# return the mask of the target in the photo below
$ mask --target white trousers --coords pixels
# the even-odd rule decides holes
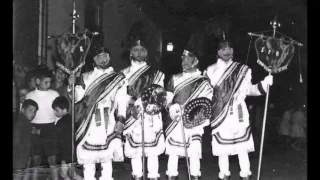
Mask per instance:
[[[112,176],[112,170],[113,172],[112,165],[112,160],[110,160],[105,163],[101,163],[102,168],[101,175],[100,179],[103,180],[114,180]],[[85,164],[83,165],[84,169],[84,180],[96,180],[95,176],[96,168],[95,164]]]
[[[150,178],[159,178],[160,176],[159,172],[158,174],[159,166],[158,156],[153,156],[155,157],[150,157],[146,158],[147,162],[147,167],[148,173],[147,177]],[[132,171],[132,175],[141,178],[143,174],[142,169],[142,157],[136,157],[138,158],[133,158],[131,159]]]
[[[250,163],[248,155],[248,153],[239,153],[238,156],[240,168],[241,169],[240,174],[241,177],[246,177],[250,175],[251,175],[250,167]],[[222,155],[224,156],[219,156],[219,167],[220,171],[219,174],[219,178],[223,179],[222,178],[226,175],[226,176],[230,176],[229,165],[229,156],[227,155]]]
[[[178,176],[178,163],[179,157],[176,155],[169,155],[168,163],[167,168],[166,174],[169,176]],[[200,165],[200,158],[196,156],[192,156],[188,159],[190,159],[190,174],[193,176],[201,176]]]

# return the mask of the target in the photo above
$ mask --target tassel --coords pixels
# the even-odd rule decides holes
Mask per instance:
[[[300,83],[304,83],[303,82],[301,71],[301,64],[300,51],[300,45],[299,47],[299,52],[298,50],[299,54],[299,57],[298,55],[299,60],[299,64],[300,78]]]
[[[238,106],[238,110],[239,122],[244,122],[243,117],[243,113],[242,106],[240,103]]]
[[[302,75],[300,73],[300,83],[303,83]]]
[[[233,115],[233,99],[232,97],[230,104],[230,115]]]

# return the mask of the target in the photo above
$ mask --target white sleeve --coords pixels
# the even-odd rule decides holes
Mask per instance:
[[[247,90],[246,95],[251,96],[259,96],[265,94],[266,90],[266,88],[262,82],[260,82],[256,84],[253,85],[251,81],[252,79],[252,74],[251,69],[249,69],[244,80],[244,84],[245,82],[248,87],[247,86]]]
[[[126,118],[126,112],[129,105],[129,102],[131,98],[127,93],[127,86],[126,81],[117,91],[115,97],[116,106],[118,111],[118,116],[124,116],[122,117]]]
[[[54,97],[56,98],[60,96],[58,92],[56,91],[54,91]]]
[[[75,103],[76,103],[82,99],[84,97],[85,93],[85,89],[80,85],[76,85],[75,88]],[[67,90],[70,96],[70,99],[72,99],[72,90],[70,86],[69,85]]]
[[[31,99],[30,94],[30,93],[31,92],[27,93],[25,99]]]
[[[166,96],[167,94],[166,98],[167,104],[168,105],[172,102],[174,95],[172,92],[168,91],[166,91]]]

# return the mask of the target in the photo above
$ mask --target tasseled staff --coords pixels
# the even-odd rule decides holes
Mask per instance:
[[[146,87],[142,90],[141,97],[141,103],[143,112],[141,113],[141,117],[142,145],[142,150],[143,170],[143,180],[146,180],[145,161],[145,156],[146,158],[145,151],[145,140],[144,127],[145,129],[144,122],[144,113],[151,115],[151,122],[153,123],[152,115],[153,116],[162,112],[161,111],[165,106],[167,102],[166,101],[166,97],[167,95],[165,89],[159,85],[155,84],[151,84]]]
[[[74,149],[75,151],[74,142],[75,144],[74,139],[75,141],[74,137],[75,131],[74,133],[75,116],[75,85],[73,82],[72,87],[72,108],[71,106],[72,112],[72,155],[71,172],[71,179],[73,180],[74,178]],[[79,16],[76,12],[76,7],[75,0],[73,0],[73,12],[71,17],[72,21],[73,30],[72,33],[75,34],[76,32],[75,28],[76,26],[76,21]],[[83,59],[83,63],[80,64],[81,68],[84,65],[85,59]],[[72,72],[71,76],[74,76],[76,72]],[[74,69],[77,70],[78,68]],[[82,51],[82,48],[81,49]]]
[[[73,0],[73,11],[70,17],[72,21],[72,34],[68,34],[56,36],[57,35],[48,36],[48,38],[62,39],[62,41],[70,41],[68,40],[71,35],[72,38],[76,38],[78,39],[74,42],[66,42],[68,43],[72,43],[70,49],[68,45],[66,51],[64,49],[59,53],[62,58],[63,60],[61,63],[57,62],[55,64],[65,72],[71,76],[76,76],[76,75],[79,71],[85,64],[85,60],[90,48],[91,44],[93,41],[94,36],[98,35],[100,33],[96,32],[90,32],[90,31],[86,29],[84,33],[82,35],[76,34],[76,21],[79,16],[76,12],[76,7],[75,0]],[[74,138],[75,130],[75,84],[72,84],[72,104],[71,108],[72,120],[72,154],[71,161],[72,159],[71,166],[71,179],[74,179],[74,168],[75,144],[75,136]],[[66,55],[70,53],[73,54],[75,49],[79,46],[81,55],[80,58],[79,65],[76,66],[76,65],[73,59],[68,59]],[[85,44],[86,48],[84,52],[83,46],[80,45],[80,42],[84,40]],[[91,39],[85,34],[89,34],[88,33],[92,35]],[[66,56],[61,56],[61,52],[62,53]],[[58,45],[54,45],[56,46],[60,46],[59,42]],[[55,47],[58,48],[60,47]]]
[[[290,62],[294,54],[294,48],[293,44],[299,46],[299,48],[304,45],[290,38],[290,40],[286,40],[283,38],[276,38],[275,36],[277,31],[276,30],[277,27],[280,27],[280,23],[277,20],[277,16],[275,16],[274,20],[269,23],[273,28],[273,36],[268,36],[261,34],[257,34],[249,32],[248,35],[253,36],[260,37],[256,41],[256,50],[258,58],[258,64],[262,66],[269,74],[274,73],[278,73],[287,69]],[[262,134],[260,147],[258,171],[257,180],[261,179],[260,178],[260,174],[262,158],[263,147],[266,121],[268,104],[269,94],[269,84],[267,88],[265,105],[263,121]],[[273,49],[274,44],[279,47],[276,47],[282,50],[282,51],[277,50]],[[301,70],[300,72],[300,82],[302,82]],[[290,44],[285,46],[284,42]],[[263,38],[268,40],[264,41]],[[273,55],[275,51],[275,57]],[[300,62],[300,56],[299,58],[299,64]],[[259,49],[261,45],[261,50]],[[279,34],[284,35],[282,34],[278,32]],[[265,45],[264,47],[264,43],[266,43]],[[271,55],[268,57],[266,56]]]
[[[179,115],[177,120],[179,120],[181,124],[182,135],[183,139],[184,148],[186,161],[188,173],[188,180],[191,180],[190,167],[188,152],[187,148],[187,144],[185,136],[185,132],[184,128],[190,129],[204,123],[206,119],[210,119],[212,114],[211,109],[212,111],[212,101],[207,98],[203,97],[199,97],[201,98],[196,98],[192,100],[189,98],[181,107],[180,105],[180,110],[177,112]],[[191,119],[189,115],[193,110],[198,109],[196,108],[200,108],[204,110],[203,114],[202,112],[203,118],[201,119]]]

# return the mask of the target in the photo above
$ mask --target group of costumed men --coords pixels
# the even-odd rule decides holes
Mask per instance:
[[[240,176],[242,180],[248,180],[251,175],[248,153],[254,151],[254,145],[249,122],[249,115],[245,101],[246,96],[259,96],[265,93],[268,85],[272,85],[273,79],[271,75],[267,76],[264,80],[254,86],[251,82],[251,71],[249,67],[243,64],[233,61],[233,47],[229,40],[224,39],[219,42],[217,50],[218,58],[216,63],[210,66],[202,73],[198,68],[199,56],[192,43],[187,45],[183,52],[181,65],[183,72],[172,76],[166,86],[164,83],[165,73],[151,67],[147,63],[148,51],[147,46],[138,38],[129,48],[131,65],[119,72],[115,72],[112,66],[110,51],[102,46],[93,49],[95,66],[93,71],[83,73],[79,79],[73,76],[69,77],[69,85],[75,83],[75,146],[77,162],[84,166],[84,180],[95,180],[96,163],[101,163],[102,170],[100,179],[107,180],[113,180],[112,173],[112,162],[119,162],[124,161],[124,156],[131,159],[132,173],[132,179],[139,180],[143,178],[143,164],[142,159],[143,153],[147,159],[147,177],[151,180],[160,180],[158,156],[164,153],[168,156],[168,161],[166,175],[169,180],[174,180],[178,178],[178,159],[186,156],[185,149],[190,160],[190,171],[191,179],[196,180],[201,177],[200,162],[202,155],[202,136],[204,132],[204,127],[210,125],[212,130],[212,154],[219,158],[219,179],[230,180],[229,161],[229,155],[238,155],[240,168]],[[184,134],[181,127],[183,111],[182,110],[187,103],[195,99],[204,97],[212,101],[211,119],[203,116],[202,122],[192,127],[184,128]],[[166,92],[166,103],[164,108],[169,114],[168,120],[164,121],[161,113],[153,114],[145,113],[141,97],[142,91],[151,85],[157,85],[163,87]],[[124,144],[121,138],[122,133],[125,138]],[[166,123],[166,129],[162,129],[165,121]],[[143,132],[141,124],[143,120],[144,126]],[[68,86],[68,92],[73,91]]]

